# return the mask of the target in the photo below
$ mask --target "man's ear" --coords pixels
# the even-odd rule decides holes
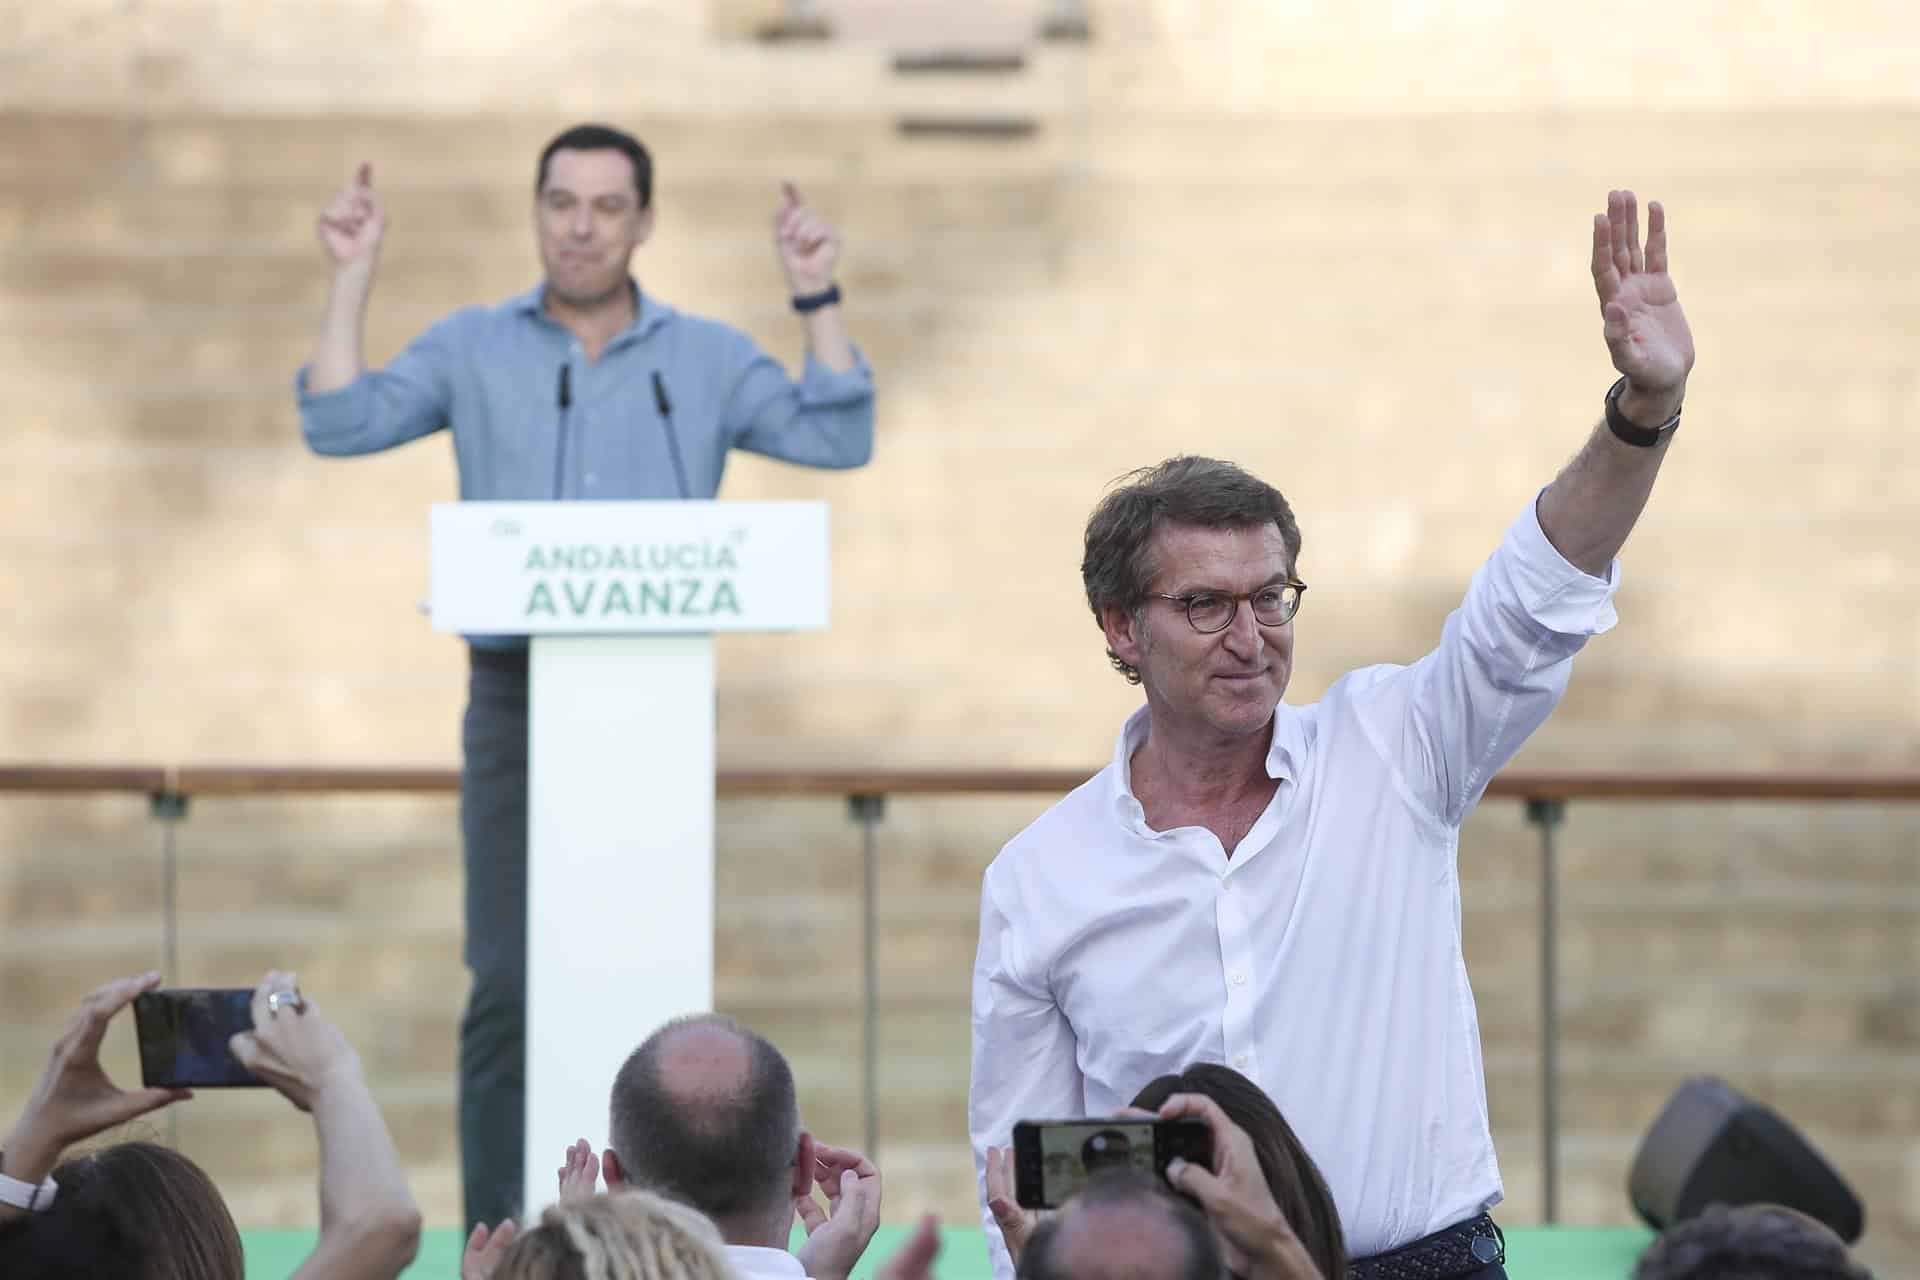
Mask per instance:
[[[617,1155],[613,1149],[609,1147],[602,1153],[602,1174],[609,1192],[625,1187],[628,1183],[626,1171],[622,1168]]]
[[[1101,610],[1101,625],[1106,637],[1108,649],[1122,661],[1135,668],[1139,668],[1146,648],[1144,630],[1145,623],[1144,610],[1138,613],[1115,606],[1107,606]]]
[[[794,1166],[790,1189],[795,1199],[811,1195],[815,1186],[815,1142],[810,1132],[803,1130],[798,1139]]]

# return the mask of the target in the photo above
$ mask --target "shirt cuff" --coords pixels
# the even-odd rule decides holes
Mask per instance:
[[[344,387],[324,392],[312,392],[308,386],[310,366],[302,365],[295,375],[294,384],[300,413],[309,435],[356,431],[367,419],[370,407],[371,385],[365,371]]]
[[[873,370],[857,346],[852,349],[856,361],[849,370],[834,371],[821,362],[811,353],[806,355],[801,385],[801,399],[808,404],[847,404],[869,399],[873,396]]]
[[[1511,578],[1526,613],[1543,628],[1564,635],[1593,636],[1609,630],[1619,621],[1612,602],[1622,577],[1618,560],[1610,562],[1605,578],[1594,577],[1567,561],[1550,541],[1539,522],[1536,497],[1510,527],[1502,548],[1502,558],[1509,560]]]

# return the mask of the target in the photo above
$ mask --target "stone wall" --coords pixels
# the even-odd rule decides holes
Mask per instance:
[[[11,605],[0,621],[0,735],[15,760],[452,763],[462,674],[459,649],[424,626],[425,505],[453,493],[444,440],[346,463],[304,453],[289,392],[325,288],[310,223],[324,196],[366,157],[393,211],[369,340],[379,360],[444,311],[533,282],[527,187],[539,143],[586,115],[632,126],[658,155],[661,231],[637,263],[645,287],[799,353],[767,235],[780,177],[791,177],[846,230],[849,316],[882,384],[880,449],[867,471],[826,476],[741,457],[725,497],[824,497],[834,504],[837,613],[830,633],[721,641],[720,752],[729,765],[1097,766],[1132,696],[1104,664],[1074,574],[1083,514],[1115,473],[1179,450],[1234,456],[1287,489],[1307,535],[1295,699],[1309,700],[1347,666],[1419,653],[1507,521],[1580,442],[1610,378],[1585,272],[1588,220],[1610,186],[1632,184],[1671,209],[1675,268],[1702,350],[1682,436],[1626,558],[1620,628],[1584,654],[1566,703],[1521,764],[1607,769],[1920,768],[1920,590],[1907,565],[1920,532],[1919,23],[1883,5],[1632,6],[1598,33],[1571,11],[1511,4],[1290,6],[1136,0],[1097,5],[1091,46],[1037,48],[1025,72],[989,81],[896,78],[877,43],[766,47],[740,38],[752,5],[567,0],[492,18],[441,0],[283,7],[156,0],[138,7],[13,5],[0,14],[0,446]],[[1576,805],[1563,838],[1564,1217],[1625,1221],[1624,1165],[1663,1097],[1687,1073],[1711,1069],[1779,1105],[1837,1159],[1866,1195],[1875,1248],[1920,1234],[1920,817],[1893,807]],[[435,1221],[455,1217],[451,1050],[460,1000],[457,849],[445,800],[205,801],[181,828],[181,981],[225,984],[295,964],[362,1044]],[[896,799],[882,834],[882,1141],[891,1219],[922,1205],[968,1214],[966,981],[980,868],[1043,801]],[[859,841],[836,803],[744,799],[721,806],[719,1002],[775,1034],[796,1060],[814,1126],[839,1140],[859,1130]],[[52,1029],[84,988],[157,958],[159,836],[134,801],[8,798],[0,803],[0,1105],[24,1095]],[[1491,803],[1462,838],[1467,929],[1512,1220],[1538,1216],[1537,853],[1516,810]],[[182,1114],[178,1137],[220,1172],[248,1223],[310,1220],[310,1138],[268,1099],[215,1098]],[[1036,131],[1000,141],[903,138],[893,122],[906,113],[1023,113]]]

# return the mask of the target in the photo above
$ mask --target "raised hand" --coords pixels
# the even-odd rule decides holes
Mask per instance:
[[[559,1198],[563,1201],[592,1198],[597,1193],[600,1161],[593,1151],[591,1144],[584,1137],[568,1148],[563,1166],[558,1170]]]
[[[255,991],[252,1003],[253,1030],[232,1036],[230,1047],[236,1059],[251,1072],[280,1092],[302,1111],[311,1111],[321,1090],[341,1083],[365,1085],[358,1055],[340,1031],[309,999],[299,995],[294,974],[270,970]]]
[[[914,1231],[877,1273],[877,1280],[932,1280],[932,1263],[939,1254],[941,1245],[938,1219],[932,1214],[924,1214],[917,1224]]]
[[[876,1166],[860,1152],[815,1144],[815,1184],[828,1200],[825,1211],[811,1195],[796,1198],[795,1208],[807,1233],[807,1241],[795,1252],[811,1280],[844,1280],[859,1260],[879,1225],[882,1189],[881,1176]]]
[[[99,1062],[99,1051],[108,1023],[138,996],[161,986],[161,974],[151,973],[106,983],[86,997],[54,1045],[50,1058],[23,1112],[4,1141],[5,1172],[22,1181],[38,1182],[49,1174],[66,1147],[192,1095],[184,1089],[155,1088],[127,1092],[114,1084]]]
[[[334,195],[322,211],[317,222],[317,234],[334,267],[370,270],[375,263],[386,226],[386,213],[372,187],[371,164],[362,161],[351,181]]]
[[[516,1225],[512,1219],[506,1219],[490,1232],[484,1223],[476,1224],[465,1245],[460,1271],[460,1280],[487,1280],[499,1265],[502,1256],[516,1236]]]
[[[1595,215],[1593,226],[1592,275],[1603,316],[1603,333],[1615,368],[1629,379],[1620,406],[1630,419],[1654,427],[1678,409],[1695,356],[1693,339],[1668,268],[1668,246],[1664,208],[1657,201],[1649,204],[1646,246],[1641,247],[1636,196],[1630,189],[1609,192],[1606,213]]]
[[[783,201],[774,218],[776,248],[792,291],[796,296],[821,292],[833,285],[833,274],[841,249],[841,239],[833,227],[806,206],[800,194],[791,182],[782,182]]]
[[[987,1150],[986,1177],[987,1206],[1001,1232],[1010,1257],[1016,1264],[1041,1220],[1039,1213],[1021,1208],[1018,1203],[1014,1161],[1012,1148],[990,1146]]]
[[[1208,1124],[1212,1140],[1212,1168],[1204,1168],[1176,1158],[1165,1169],[1168,1184],[1197,1201],[1226,1244],[1229,1271],[1252,1280],[1321,1280],[1317,1269],[1274,1200],[1249,1136],[1229,1119],[1214,1100],[1199,1094],[1173,1094],[1158,1112],[1162,1119],[1194,1118]]]

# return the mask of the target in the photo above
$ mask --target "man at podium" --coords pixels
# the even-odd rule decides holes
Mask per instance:
[[[733,447],[819,468],[858,468],[871,454],[875,413],[871,371],[848,337],[834,280],[840,236],[786,184],[774,221],[775,246],[807,338],[806,368],[797,382],[745,334],[716,321],[684,313],[641,291],[629,273],[630,258],[653,230],[652,161],[638,140],[613,128],[582,124],[554,137],[538,158],[533,223],[545,278],[530,291],[495,305],[466,307],[433,325],[383,369],[366,368],[362,333],[387,218],[366,163],[321,212],[317,230],[332,272],[319,338],[296,383],[304,438],[316,453],[343,457],[382,450],[451,428],[463,500],[711,499]],[[518,1212],[523,1161],[526,953],[528,650],[524,636],[470,636],[470,697],[464,719],[461,823],[465,856],[466,947],[473,986],[461,1030],[459,1103],[466,1223],[493,1223]]]

